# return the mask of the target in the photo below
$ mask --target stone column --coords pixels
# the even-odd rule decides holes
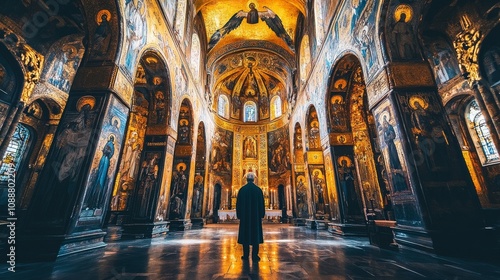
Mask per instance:
[[[379,134],[379,140],[388,173],[388,178],[397,225],[394,231],[396,241],[400,244],[438,252],[445,252],[481,248],[486,235],[484,228],[480,203],[465,163],[457,140],[452,133],[428,64],[422,62],[392,63],[387,66],[388,82],[387,86],[377,87],[388,89],[387,94],[378,100],[371,100],[372,109]]]
[[[473,89],[474,95],[479,107],[483,113],[487,126],[490,131],[490,136],[498,151],[500,148],[500,110],[495,102],[493,94],[488,87],[485,86],[482,81],[473,81]]]
[[[19,239],[19,253],[22,260],[52,260],[59,256],[105,246],[103,239],[105,232],[101,229],[105,219],[123,141],[129,111],[128,104],[123,102],[125,96],[120,96],[109,86],[118,71],[118,66],[112,66],[80,68],[74,83],[44,166],[39,176],[33,192],[32,202],[28,209],[26,219],[20,224]],[[93,88],[87,89],[90,84]]]

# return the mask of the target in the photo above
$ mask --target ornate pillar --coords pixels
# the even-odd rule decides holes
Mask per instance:
[[[409,4],[394,0],[388,5],[385,39],[389,59],[384,69],[371,82],[367,89],[383,91],[368,92],[370,107],[374,115],[379,136],[379,141],[385,163],[397,225],[394,229],[395,239],[399,244],[437,252],[452,252],[482,249],[486,242],[481,206],[479,200],[456,138],[452,132],[442,104],[430,66],[423,58],[417,34],[421,12],[425,3],[416,2]]]
[[[77,251],[105,246],[103,239],[105,233],[101,229],[105,219],[111,190],[123,141],[129,108],[113,90],[104,88],[110,83],[102,84],[98,82],[91,83],[83,77],[77,75],[74,88],[71,92],[44,167],[38,178],[26,219],[22,225],[22,232],[20,238],[20,254],[27,259],[51,259]],[[84,84],[91,84],[102,88],[98,90],[77,89]],[[102,76],[104,71],[93,70],[94,76]],[[94,82],[99,80],[93,77]],[[110,72],[108,78],[113,76]],[[39,248],[33,252],[33,248]]]
[[[450,128],[429,67],[426,63],[415,62],[411,63],[390,63],[387,68],[389,79],[388,94],[372,108],[379,133],[379,140],[386,164],[397,226],[394,230],[396,241],[401,244],[441,252],[467,247],[464,243],[471,244],[470,248],[478,248],[484,234],[483,228],[481,208],[475,189],[460,151],[460,147]],[[413,73],[420,73],[417,77]]]
[[[5,34],[0,39],[0,44],[4,45],[6,49],[5,51],[13,54],[14,58],[20,65],[23,77],[22,83],[22,89],[20,93],[9,93],[18,96],[13,96],[12,104],[8,105],[0,103],[1,122],[0,127],[0,159],[2,159],[6,150],[15,131],[27,102],[28,102],[35,86],[39,81],[44,61],[44,57],[24,42],[24,40],[12,32],[7,28],[0,24],[0,31]]]
[[[500,111],[493,97],[493,95],[489,88],[484,85],[483,82],[478,80],[479,81],[473,81],[473,87],[474,95],[479,107],[483,113],[485,120],[487,126],[490,131],[490,136],[497,149],[500,149]]]

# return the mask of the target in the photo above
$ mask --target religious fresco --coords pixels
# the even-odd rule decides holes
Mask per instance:
[[[134,194],[133,211],[133,215],[134,219],[152,219],[154,214],[157,199],[161,181],[163,168],[164,156],[164,151],[160,151],[157,145],[161,143],[165,143],[165,137],[155,137],[147,136],[145,142],[148,150],[144,152],[141,160],[141,164]]]
[[[400,127],[394,113],[392,105],[390,100],[386,99],[374,109],[374,115],[379,136],[378,137],[384,160],[384,164],[386,168],[386,176],[390,187],[394,212],[398,224],[419,227],[423,226],[423,222],[420,209],[418,204],[412,196],[413,192],[410,186],[409,172],[406,163],[407,161],[403,146]]]
[[[167,17],[168,22],[172,27],[174,19],[175,15],[177,0],[162,0],[160,1],[159,1]]]
[[[268,133],[268,156],[269,176],[271,176],[285,173],[291,169],[291,159],[289,137],[289,131],[288,127],[287,127],[274,131]]]
[[[417,30],[418,20],[414,13],[414,9],[418,11],[420,3],[414,3],[415,8],[408,4],[399,4],[399,1],[391,1],[390,8],[387,13],[387,17],[390,18],[390,24],[385,27],[388,48],[392,50],[389,53],[392,59],[401,61],[416,60],[421,59],[418,43],[415,30]]]
[[[188,199],[188,186],[191,167],[191,161],[193,150],[193,143],[192,134],[193,128],[191,103],[186,99],[182,102],[179,114],[178,125],[179,129],[174,151],[174,158],[172,172],[172,177],[170,187],[168,214],[168,219],[172,220],[177,219],[184,219],[186,212],[191,209],[187,209]]]
[[[182,105],[180,111],[179,119],[178,124],[178,136],[177,143],[180,144],[191,144],[192,136],[191,138],[192,131],[191,133],[192,128],[191,117],[191,111],[189,107],[187,106]]]
[[[36,189],[40,189],[41,195],[44,199],[33,201],[33,209],[37,209],[33,218],[40,222],[51,220],[61,223],[66,216],[75,200],[79,184],[85,184],[81,182],[81,173],[85,170],[84,165],[87,161],[88,147],[91,146],[91,137],[97,124],[98,116],[98,112],[102,110],[103,104],[103,98],[90,96],[74,96],[69,98],[64,115],[63,120],[59,126],[47,159],[48,164],[45,165],[38,180]],[[110,107],[107,121],[110,122],[110,117],[112,107]],[[109,138],[105,138],[100,142],[106,141],[101,147],[101,152],[103,147]],[[122,136],[117,132],[116,136]]]
[[[435,40],[426,45],[426,48],[425,48],[428,60],[433,69],[435,79],[438,84],[443,84],[456,76],[460,73],[458,62],[455,57],[453,49],[451,45],[447,43],[444,39],[440,38],[437,40]]]
[[[316,218],[326,217],[329,216],[330,211],[328,195],[328,191],[326,183],[324,167],[323,165],[309,165],[308,167],[311,184],[311,191],[313,200],[313,204],[314,214]]]
[[[357,36],[353,36],[354,41],[360,49],[363,58],[366,65],[369,76],[373,75],[376,71],[375,64],[378,63],[378,52],[376,48],[375,34],[377,33],[375,30],[376,19],[377,9],[378,8],[377,1],[371,0],[361,0],[358,9],[362,6],[361,2],[365,2],[365,6],[360,10],[362,11],[357,10],[359,19],[354,29],[354,34],[357,34]]]
[[[174,168],[172,177],[169,204],[169,213],[168,218],[169,220],[184,219],[185,215],[187,199],[188,189],[189,176],[190,172],[190,166],[189,162],[186,163],[184,159],[175,158],[173,165]]]
[[[232,156],[233,148],[233,132],[218,128],[215,132],[215,134],[212,140],[212,148],[210,160],[211,166],[211,170],[217,174],[224,174],[231,177]],[[231,181],[230,177],[229,178],[229,182]]]
[[[141,154],[144,147],[144,139],[146,131],[149,104],[140,92],[136,92],[128,126],[124,149],[120,164],[119,170],[117,174],[111,202],[111,211],[125,211],[129,204],[129,199],[134,191],[139,174]]]
[[[109,53],[112,40],[115,36],[116,38],[118,34],[113,34],[113,30],[117,30],[111,25],[116,25],[116,15],[112,15],[110,11],[106,9],[102,9],[97,13],[95,18],[96,26],[93,32],[91,37],[92,41],[90,49],[90,56],[94,58],[100,58],[105,57]]]
[[[243,159],[249,159],[247,158],[257,159],[257,154],[258,156],[257,149],[257,140],[255,136],[247,136],[243,141],[243,149],[242,147],[243,155]]]
[[[177,3],[175,20],[174,27],[174,32],[179,42],[182,42],[185,35],[185,24],[186,18],[187,0],[176,0]]]
[[[124,17],[126,21],[125,47],[122,52],[122,65],[130,77],[134,71],[138,54],[142,47],[146,44],[147,34],[146,6],[143,0],[119,0],[121,1],[125,1],[124,6]]]
[[[434,95],[426,93],[418,93],[416,94],[399,95],[399,100],[403,106],[402,111],[406,125],[411,129],[412,140],[414,149],[413,156],[416,168],[425,170],[421,176],[423,180],[435,180],[442,177],[444,174],[448,174],[452,167],[453,157],[450,148],[450,139],[448,139],[449,132],[446,130],[447,126],[446,122],[442,115],[440,104]]]
[[[117,163],[121,149],[123,136],[124,134],[127,120],[128,110],[119,100],[111,96],[103,121],[101,133],[90,169],[90,173],[86,183],[86,192],[83,200],[82,209],[80,216],[81,221],[86,220],[86,217],[100,217],[96,224],[99,226],[103,215],[105,211],[104,207],[107,203],[108,194],[114,182]]]
[[[295,199],[296,207],[295,205],[296,213],[296,217],[301,218],[308,218],[309,216],[308,203],[308,198],[307,194],[308,190],[308,186],[306,178],[304,173],[296,173],[295,186],[295,195],[296,201]]]
[[[195,167],[195,173],[193,193],[191,206],[191,218],[202,218],[203,203],[205,195],[205,169],[206,163],[205,156],[206,158],[205,126],[203,122],[201,122],[198,128],[197,145]]]
[[[213,79],[215,81],[212,99],[218,101],[220,96],[227,96],[230,103],[229,114],[229,118],[237,120],[248,119],[249,116],[245,116],[245,105],[251,104],[255,104],[251,118],[257,121],[269,119],[272,114],[277,112],[271,112],[271,99],[279,97],[282,102],[281,107],[283,113],[289,106],[288,102],[290,97],[285,85],[291,79],[290,68],[284,60],[279,57],[258,51],[246,51],[233,54],[218,61],[213,66],[214,70]],[[215,107],[219,102],[215,102]]]
[[[201,218],[202,216],[202,209],[203,205],[204,193],[205,189],[204,178],[201,174],[196,174],[198,175],[195,175],[192,200],[191,215],[192,218]]]
[[[306,149],[313,150],[321,150],[320,128],[319,124],[318,117],[316,110],[312,108],[308,115],[308,130],[307,145]]]
[[[295,126],[294,139],[293,137],[294,146],[293,144],[294,156],[294,163],[298,164],[302,164],[304,163],[304,159],[303,138],[303,133],[301,127],[299,123],[298,122]]]
[[[335,166],[337,183],[339,187],[338,189],[340,198],[341,207],[341,211],[343,211],[344,222],[364,221],[363,210],[364,205],[361,196],[361,188],[355,164],[354,150],[352,146],[341,146],[339,147],[335,147]]]
[[[378,129],[380,148],[382,149],[387,168],[388,168],[389,185],[391,186],[393,192],[410,191],[405,157],[403,154],[403,145],[401,139],[401,133],[398,127],[397,122],[394,116],[393,110],[389,100],[386,100],[374,110]]]
[[[85,51],[81,38],[73,38],[69,37],[59,41],[51,47],[51,51],[48,57],[46,58],[47,64],[44,68],[42,75],[42,78],[55,87],[65,92],[69,92],[72,83]],[[62,52],[58,51],[62,49]]]
[[[282,22],[281,18],[268,7],[263,5],[264,11],[258,11],[255,3],[250,3],[248,7],[249,7],[249,11],[240,10],[233,15],[221,28],[216,30],[211,36],[208,45],[209,50],[213,48],[224,36],[228,34],[233,30],[238,28],[241,24],[244,18],[247,24],[257,24],[260,19],[266,23],[272,31],[274,31],[278,37],[285,41],[289,48],[294,52],[294,45],[292,39],[285,29]]]

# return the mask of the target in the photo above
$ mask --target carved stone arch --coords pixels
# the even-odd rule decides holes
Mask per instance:
[[[473,95],[464,93],[454,97],[445,104],[445,109],[450,121],[451,127],[454,131],[459,144],[469,172],[481,204],[483,208],[491,207],[495,207],[494,204],[499,202],[493,199],[491,195],[494,191],[493,183],[487,181],[488,167],[482,168],[481,162],[482,151],[477,151],[482,148],[476,146],[479,141],[477,135],[471,126],[469,118],[469,111],[472,101],[476,100]]]

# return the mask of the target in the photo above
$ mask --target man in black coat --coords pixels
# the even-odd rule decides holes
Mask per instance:
[[[249,254],[249,245],[252,245],[252,259],[259,262],[260,258],[258,255],[259,251],[259,244],[263,243],[262,218],[264,218],[265,212],[264,203],[264,199],[262,191],[258,186],[253,183],[255,177],[254,173],[251,172],[247,174],[247,184],[245,185],[239,190],[237,198],[236,209],[237,218],[240,220],[238,238],[238,243],[242,244],[244,253],[242,257],[243,260],[248,260]]]

